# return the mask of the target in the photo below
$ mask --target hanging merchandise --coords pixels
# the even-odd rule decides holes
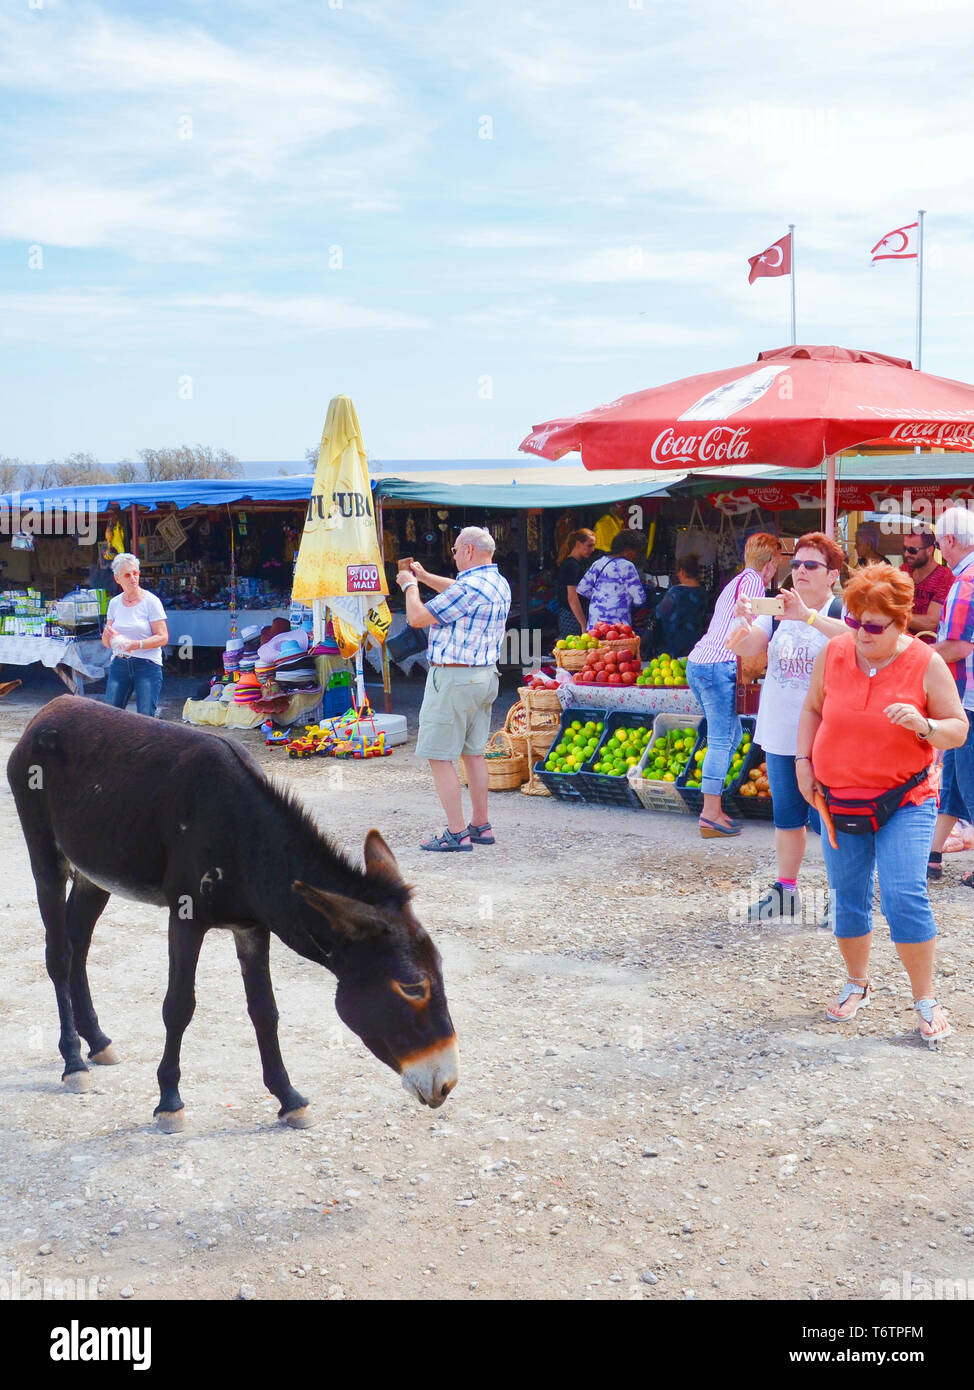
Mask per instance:
[[[716,560],[717,547],[715,535],[705,528],[701,515],[698,502],[695,498],[688,527],[678,527],[675,548],[677,561],[693,553],[703,565],[713,567]]]
[[[114,511],[108,517],[105,530],[104,543],[100,551],[100,560],[103,565],[109,566],[117,555],[125,552],[125,543],[124,532],[118,512]]]
[[[237,639],[237,583],[236,554],[234,530],[231,516],[230,521],[230,572],[229,597],[230,639]],[[230,517],[230,511],[227,507],[228,517]]]
[[[575,512],[567,509],[557,520],[554,527],[553,542],[554,553],[556,557],[561,554],[562,548],[568,537],[572,532],[578,529]]]
[[[540,516],[537,514],[529,514],[527,518],[527,546],[529,551],[536,554],[540,554],[541,543],[540,542]]]
[[[722,512],[717,541],[717,551],[716,556],[718,568],[723,572],[735,572],[740,565],[743,549],[743,536],[739,542],[738,535],[730,515]]]
[[[411,511],[407,513],[405,525],[405,534],[406,542],[411,545],[415,544],[417,537],[415,520]]]
[[[380,644],[386,641],[391,624],[392,616],[387,602],[384,600],[366,613],[366,628],[373,638]]]
[[[616,535],[624,528],[623,522],[615,512],[609,512],[600,517],[593,528],[596,538],[596,545],[597,549],[606,553],[611,553],[611,544]]]

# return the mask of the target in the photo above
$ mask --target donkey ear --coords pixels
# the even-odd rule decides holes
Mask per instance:
[[[374,828],[369,831],[365,841],[364,856],[366,871],[370,876],[381,876],[401,883],[401,875],[397,861],[393,853],[379,832]]]
[[[313,908],[326,918],[329,926],[337,935],[350,942],[376,938],[388,934],[389,928],[382,916],[371,906],[344,895],[328,892],[297,880],[292,883],[292,889]]]

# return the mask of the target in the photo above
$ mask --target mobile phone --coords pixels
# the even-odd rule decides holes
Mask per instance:
[[[753,598],[749,599],[749,609],[752,614],[783,617],[785,611],[783,597],[778,596],[774,597]]]

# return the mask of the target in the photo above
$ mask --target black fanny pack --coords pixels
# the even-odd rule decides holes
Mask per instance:
[[[852,835],[874,833],[889,821],[894,812],[900,808],[907,793],[927,779],[931,768],[925,767],[906,782],[887,791],[871,794],[865,790],[840,788],[841,795],[831,789],[826,789],[826,801],[836,831]]]

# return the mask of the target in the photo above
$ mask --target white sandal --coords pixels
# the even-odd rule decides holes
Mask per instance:
[[[933,1022],[933,1010],[940,1002],[934,997],[926,997],[914,1002],[914,1007],[923,1022],[932,1026]],[[935,1048],[939,1041],[951,1035],[953,1031],[952,1025],[947,1021],[944,1027],[932,1033],[925,1033],[922,1028],[918,1028],[919,1036],[927,1043],[930,1048]]]
[[[849,976],[838,997],[838,1005],[840,1009],[855,993],[860,996],[850,1014],[840,1014],[827,1007],[826,1016],[830,1021],[844,1022],[852,1020],[861,1008],[868,1006],[871,1001],[871,985],[868,979],[854,979]]]

